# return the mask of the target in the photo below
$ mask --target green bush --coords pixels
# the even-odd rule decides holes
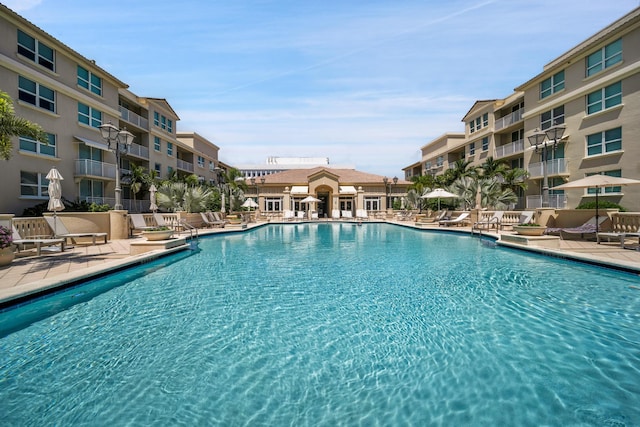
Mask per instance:
[[[619,209],[620,212],[625,212],[628,210],[618,204],[609,201],[603,200],[598,200],[598,209]],[[583,203],[576,207],[576,209],[596,209],[596,204],[595,200]]]

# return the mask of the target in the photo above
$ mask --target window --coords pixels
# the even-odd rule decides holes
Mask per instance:
[[[154,165],[154,169],[157,173],[157,176],[160,177],[161,171],[161,164],[159,163],[155,163]]]
[[[172,120],[168,119],[167,120],[167,130],[169,133],[173,133],[173,124]]]
[[[48,180],[45,178],[46,174],[34,172],[21,171],[21,179],[20,183],[21,189],[21,196],[29,198],[46,198],[48,195]]]
[[[56,155],[56,135],[48,133],[48,144],[43,143],[29,137],[23,136],[19,137],[19,148],[21,151],[28,152],[40,155],[55,157]]]
[[[266,198],[265,201],[265,210],[268,212],[278,212],[282,211],[282,199],[278,198]]]
[[[427,161],[426,163],[425,161],[425,168],[428,172],[432,167],[432,163],[431,161]]]
[[[48,46],[42,43],[18,29],[17,37],[18,39],[18,53],[36,63],[54,72],[55,65],[54,50]]]
[[[158,112],[154,112],[154,125],[159,127],[160,125],[160,116]]]
[[[588,188],[586,193],[595,195],[598,190],[599,194],[606,193],[622,193],[622,186],[611,186],[613,187]],[[610,171],[606,171],[599,173],[603,175],[621,178],[622,176],[621,170],[612,170]],[[587,176],[593,175],[595,174],[587,174]]]
[[[380,198],[378,197],[365,197],[364,200],[364,204],[365,210],[370,211],[379,211],[380,209]]]
[[[214,170],[215,172],[215,163],[213,161],[209,161],[209,171],[213,172]]]
[[[155,136],[154,137],[154,150],[158,152],[162,151],[161,150],[161,141],[159,137]]]
[[[541,122],[540,126],[542,130],[548,129],[555,124],[564,124],[564,106],[561,106],[541,114]]]
[[[82,87],[100,96],[102,95],[102,79],[86,69],[79,65],[77,67],[77,84]]]
[[[173,174],[174,170],[172,166],[167,166],[167,170],[168,176],[170,179],[172,175]]]
[[[621,81],[591,93],[587,95],[587,114],[591,114],[622,104],[622,84]]]
[[[26,78],[19,76],[19,100],[47,110],[55,113],[55,92],[47,87]]]
[[[161,128],[164,130],[166,130],[166,120],[167,120],[165,116],[162,115],[161,118]]]
[[[197,157],[197,163],[199,167],[204,168],[205,166],[205,158],[199,155]]]
[[[173,156],[173,143],[169,142],[167,142],[167,155],[172,156]]]
[[[469,146],[469,156],[473,156],[475,153],[475,142],[471,142]]]
[[[104,203],[104,184],[102,181],[86,179],[82,179],[79,186],[80,190],[79,199],[90,202],[96,201],[100,203]]]
[[[475,131],[475,120],[474,122],[473,120],[469,122],[470,132],[470,133],[474,133]]]
[[[78,102],[78,122],[90,126],[98,128],[102,124],[102,112],[86,105],[82,103]]]
[[[622,61],[622,39],[618,39],[601,49],[588,56],[586,60],[586,75],[587,77],[595,74],[609,67]]]
[[[483,127],[488,127],[489,122],[488,117],[488,113],[484,113],[482,117],[483,123]]]
[[[489,147],[489,137],[484,137],[482,140],[482,151],[484,152],[488,151]]]
[[[603,132],[590,135],[587,136],[587,156],[593,156],[616,151],[620,151],[622,148],[622,134],[621,127],[611,129]]]
[[[443,165],[443,156],[438,156],[436,160],[436,163],[438,167],[442,167]]]
[[[564,70],[559,72],[540,83],[540,100],[555,93],[560,91],[560,90],[564,89],[565,76]]]
[[[100,149],[88,146],[84,144],[79,144],[78,149],[79,159],[84,159],[93,160],[98,162],[102,162],[103,158],[103,151]]]
[[[484,127],[487,127],[489,123],[489,113],[485,113],[481,116],[479,116],[469,122],[470,132],[471,133],[473,133],[480,130]]]

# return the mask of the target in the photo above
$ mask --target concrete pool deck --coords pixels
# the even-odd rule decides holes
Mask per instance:
[[[68,249],[63,252],[43,249],[41,256],[34,256],[35,252],[27,251],[21,254],[8,266],[0,267],[0,303],[6,303],[15,299],[113,270],[143,262],[173,252],[188,249],[188,244],[165,250],[154,250],[143,254],[131,255],[131,244],[143,240],[142,236],[129,239],[109,241],[105,244],[90,245],[80,244]],[[558,240],[553,242],[553,247],[533,246],[499,240],[499,244],[515,248],[557,257],[576,260],[625,270],[640,275],[640,250],[624,249],[616,242],[598,244],[594,241],[580,240]],[[415,227],[413,222],[401,221],[386,221],[390,223],[425,230],[437,230],[469,234],[472,230],[468,227]],[[199,236],[211,234],[241,232],[245,229],[219,229],[199,229]],[[510,231],[501,231],[499,236],[509,236],[515,234]],[[251,223],[246,229],[251,229],[266,223]],[[498,237],[495,231],[482,233],[493,237]],[[179,237],[187,237],[183,232]],[[636,244],[634,249],[640,249]]]

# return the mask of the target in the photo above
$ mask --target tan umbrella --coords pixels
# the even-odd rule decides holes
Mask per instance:
[[[56,213],[59,211],[64,210],[64,205],[62,202],[62,195],[61,180],[64,179],[57,169],[53,167],[46,176],[46,179],[49,180],[48,189],[49,200],[47,209],[54,212],[54,235],[57,235],[57,229],[56,225],[57,219]]]
[[[598,231],[598,218],[599,214],[598,203],[599,188],[640,184],[639,180],[610,176],[602,174],[595,174],[557,186],[553,187],[553,189],[563,189],[596,188],[595,198],[596,204],[596,234]]]
[[[437,198],[438,200],[438,210],[440,210],[440,199],[443,198],[458,198],[459,196],[455,194],[449,192],[443,189],[439,188],[438,188],[423,196],[420,198],[431,199]]]
[[[257,203],[251,198],[249,198],[245,200],[245,201],[242,205],[242,207],[249,208],[254,208],[254,209],[259,207],[258,203]]]
[[[154,184],[152,184],[149,189],[150,197],[150,205],[149,209],[153,212],[155,213],[157,211],[158,207],[156,203],[156,195],[157,189]]]

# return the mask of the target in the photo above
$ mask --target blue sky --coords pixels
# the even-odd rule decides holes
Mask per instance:
[[[130,90],[140,96],[166,98],[180,117],[178,130],[198,132],[220,147],[220,159],[233,165],[252,163],[263,164],[268,156],[297,157],[329,157],[333,165],[354,165],[358,170],[390,176],[402,176],[402,168],[420,159],[420,147],[447,131],[464,131],[462,118],[476,100],[507,97],[516,87],[542,71],[542,66],[638,6],[638,0],[585,1],[563,0],[377,0],[359,1],[337,0],[183,0],[179,1],[111,0],[96,3],[76,0],[0,0],[7,6],[130,85]]]

